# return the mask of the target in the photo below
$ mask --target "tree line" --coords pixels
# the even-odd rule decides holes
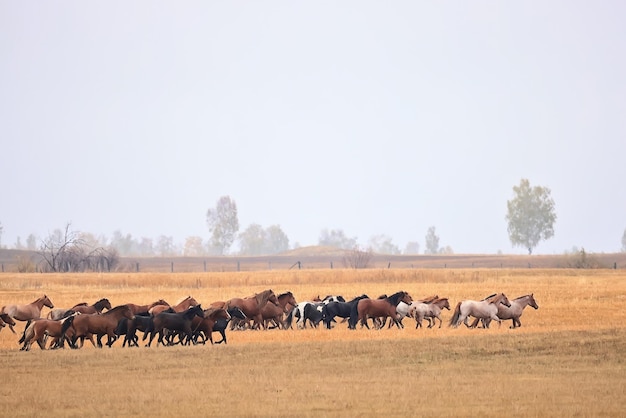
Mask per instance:
[[[116,230],[111,238],[73,231],[69,222],[64,228],[56,230],[39,242],[32,233],[23,244],[18,236],[14,248],[39,251],[48,270],[57,271],[106,270],[112,268],[119,257],[136,256],[140,257],[159,256],[202,256],[235,254],[230,251],[236,240],[240,246],[236,254],[253,256],[277,254],[298,247],[298,243],[291,247],[289,238],[278,224],[267,227],[254,223],[240,231],[236,201],[229,196],[221,196],[215,206],[206,211],[206,221],[210,236],[206,241],[200,236],[187,237],[182,245],[177,245],[172,237],[162,235],[155,239],[143,237],[139,239]],[[531,187],[528,179],[522,179],[519,185],[513,187],[513,198],[507,202],[507,229],[512,246],[522,246],[531,254],[540,241],[550,239],[554,234],[554,227],[557,218],[554,201],[549,188],[538,186]],[[356,237],[348,237],[342,229],[323,229],[320,233],[317,245],[365,253],[392,254],[420,254],[422,250],[418,241],[409,241],[403,251],[393,242],[391,237],[383,234],[371,237],[365,246],[359,246]],[[423,254],[453,254],[451,246],[440,246],[435,227],[430,226],[424,238]],[[626,250],[626,229],[622,238],[622,250]],[[3,228],[0,222],[0,249]]]

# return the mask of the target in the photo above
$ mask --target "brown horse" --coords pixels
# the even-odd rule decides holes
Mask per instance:
[[[102,298],[96,302],[92,305],[83,304],[83,303],[75,305],[74,307],[70,308],[71,311],[78,312],[82,314],[101,314],[104,309],[111,310],[111,304],[107,298]]]
[[[17,304],[3,306],[0,310],[0,315],[7,314],[12,320],[26,321],[41,318],[41,311],[44,306],[51,308],[55,308],[50,299],[45,294],[43,296],[28,304],[21,305]],[[13,325],[9,324],[10,329],[14,333]]]
[[[226,302],[226,309],[233,307],[238,307],[243,311],[247,318],[252,318],[254,321],[253,329],[259,329],[263,321],[262,310],[267,303],[270,302],[277,306],[278,302],[276,295],[270,288],[265,291],[258,293],[253,296],[245,298],[232,298]]]
[[[262,310],[263,325],[265,329],[281,328],[285,328],[284,320],[283,319],[284,315],[297,306],[297,302],[292,292],[288,291],[277,296],[278,304],[266,303]]]
[[[362,326],[365,326],[369,329],[367,321],[368,318],[374,318],[378,317],[383,318],[383,327],[388,316],[393,320],[397,319],[396,307],[401,302],[409,304],[413,301],[411,297],[406,291],[399,291],[392,295],[381,299],[360,299],[357,306],[358,320],[356,321],[360,321]],[[401,327],[396,323],[399,329]]]
[[[53,338],[49,348],[63,347],[64,340],[66,339],[71,342],[71,338],[73,335],[73,330],[70,328],[66,331],[63,339],[60,338],[63,336],[62,330],[63,324],[68,321],[71,323],[74,319],[76,315],[81,315],[78,313],[74,313],[69,316],[61,320],[39,319],[33,320],[29,326],[25,329],[24,334],[20,342],[24,342],[20,350],[25,351],[29,351],[33,342],[37,342],[41,350],[45,350],[46,340],[48,336]]]
[[[169,308],[171,306],[165,300],[161,299],[160,299],[156,301],[151,303],[152,304],[141,305],[130,303],[126,304],[131,308],[131,310],[135,315],[142,314],[146,314],[154,307],[158,305],[163,305]]]
[[[7,325],[11,326],[15,326],[17,324],[16,323],[11,317],[6,314],[1,314],[0,317],[0,330],[3,328]]]
[[[131,320],[135,317],[128,305],[120,305],[102,314],[92,314],[78,315],[70,325],[64,323],[62,332],[66,332],[70,326],[73,330],[74,334],[71,340],[74,347],[78,338],[82,339],[80,347],[84,346],[84,339],[88,337],[94,347],[102,348],[102,344],[101,340],[102,336],[107,335],[107,346],[110,347],[115,341],[117,337],[115,331],[119,322],[123,317]],[[97,336],[97,346],[93,340],[93,335]]]
[[[160,304],[156,305],[149,309],[149,313],[154,316],[158,315],[158,314],[171,308],[175,312],[182,312],[193,306],[200,305],[192,296],[187,296],[180,301],[176,305],[172,306]]]
[[[227,310],[223,308],[211,308],[204,310],[204,319],[197,316],[192,319],[192,325],[194,336],[194,342],[197,343],[198,336],[203,338],[202,344],[204,344],[207,339],[213,344],[212,334],[216,323],[219,319],[230,320],[231,317]]]

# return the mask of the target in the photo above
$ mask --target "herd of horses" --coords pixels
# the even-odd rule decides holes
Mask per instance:
[[[270,288],[251,296],[213,302],[205,309],[191,295],[172,305],[162,299],[144,305],[128,303],[113,307],[107,297],[90,304],[82,302],[68,308],[55,308],[51,300],[45,295],[28,304],[8,304],[0,308],[0,330],[7,325],[15,334],[16,321],[25,321],[26,325],[19,341],[22,350],[28,351],[35,341],[41,349],[64,347],[66,343],[72,348],[82,348],[86,338],[95,347],[112,346],[115,341],[123,339],[122,347],[140,346],[137,332],[143,332],[142,339],[149,348],[156,338],[156,346],[162,345],[210,343],[227,343],[226,330],[265,329],[287,329],[323,326],[330,329],[339,321],[346,322],[349,329],[363,327],[379,329],[392,327],[404,328],[403,319],[409,317],[414,319],[416,328],[422,327],[425,319],[429,329],[442,324],[441,311],[451,309],[449,300],[435,295],[416,300],[406,291],[399,291],[389,296],[383,294],[374,300],[365,294],[347,300],[339,294],[298,302],[291,291],[276,295]],[[539,309],[532,293],[511,300],[503,293],[495,293],[481,300],[464,300],[457,303],[448,326],[457,327],[462,323],[471,328],[489,328],[491,321],[512,320],[511,328],[521,327],[520,317],[526,305]],[[44,307],[51,308],[44,319],[41,314]],[[214,331],[222,335],[219,341],[213,341]],[[101,341],[106,336],[106,342]]]

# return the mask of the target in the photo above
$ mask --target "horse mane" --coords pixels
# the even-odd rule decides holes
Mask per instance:
[[[74,307],[83,306],[88,306],[88,303],[86,302],[80,302],[82,303],[75,304]]]
[[[129,305],[125,304],[126,305],[121,305],[114,307],[110,310],[103,314],[101,315],[104,315],[119,311],[125,309],[130,309]]]
[[[531,294],[527,294],[527,295],[520,296],[514,299],[515,300],[517,300],[525,298],[531,296]]]
[[[434,302],[438,300],[439,298],[439,296],[437,295],[433,295],[419,300],[419,302],[429,304]]]
[[[293,293],[290,291],[286,291],[288,292],[281,293],[281,294],[276,297],[279,298],[280,298],[288,296],[293,296]]]
[[[499,294],[495,293],[491,295],[486,297],[483,299],[482,300],[482,301],[486,301],[493,298]]]
[[[362,294],[362,295],[354,297],[353,299],[348,302],[349,303],[366,298],[369,298],[369,296],[365,294]]]
[[[182,298],[175,303],[174,306],[181,304],[182,302],[186,300],[191,299],[191,296],[189,295],[187,296]]]

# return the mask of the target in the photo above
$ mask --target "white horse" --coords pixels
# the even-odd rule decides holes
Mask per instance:
[[[453,315],[448,326],[456,327],[455,328],[463,322],[468,327],[470,327],[467,320],[470,315],[480,319],[487,318],[500,322],[502,320],[497,316],[498,310],[498,305],[503,304],[508,307],[512,306],[504,293],[500,293],[481,301],[469,300],[462,301],[457,304]]]
[[[439,328],[441,328],[442,324],[441,313],[444,308],[450,310],[450,307],[448,298],[439,298],[429,303],[412,303],[410,309],[410,316],[416,320],[416,328],[421,327],[423,319],[426,318],[429,322],[428,328],[432,328],[435,323],[435,319],[438,319],[440,323]]]
[[[502,304],[498,305],[498,311],[497,316],[502,320],[512,319],[512,324],[510,328],[515,329],[513,328],[521,327],[521,323],[519,319],[523,313],[523,309],[527,306],[531,306],[535,309],[539,308],[532,293],[527,295],[521,296],[511,301],[511,306],[507,307]],[[484,328],[488,328],[491,321],[491,319],[489,318],[482,319]],[[478,318],[470,325],[475,328],[479,320]]]

